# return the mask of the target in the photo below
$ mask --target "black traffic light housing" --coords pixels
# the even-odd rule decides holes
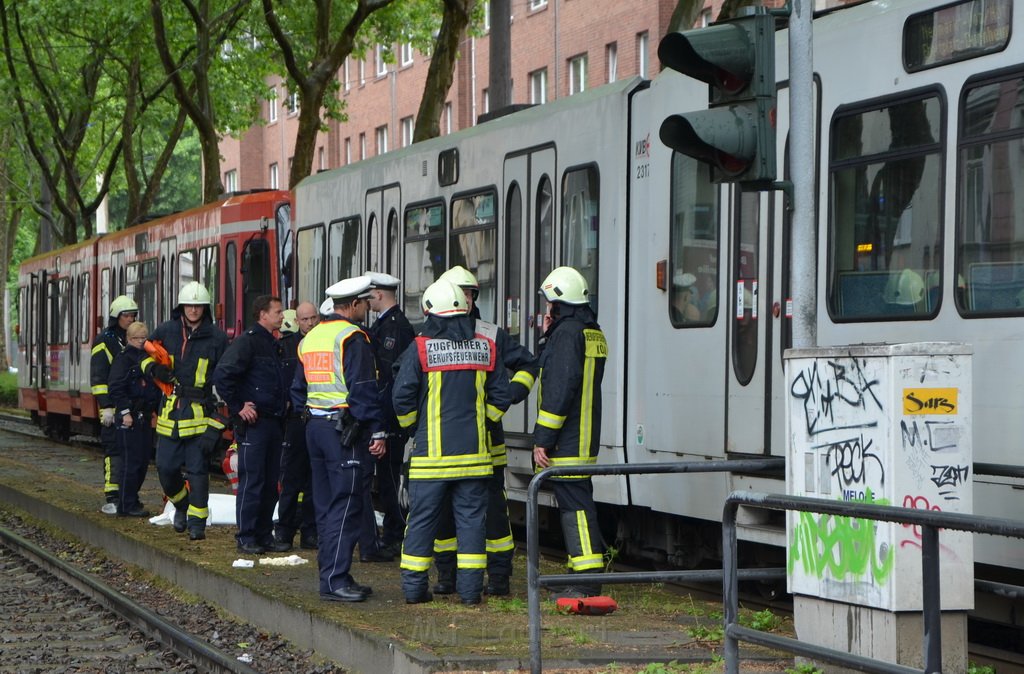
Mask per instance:
[[[661,62],[672,69],[709,84],[709,108],[705,110],[672,115],[665,119],[660,128],[660,138],[666,146],[711,165],[715,182],[738,182],[755,189],[771,187],[776,177],[775,109],[776,105],[774,17],[762,7],[753,14],[704,28],[668,34],[659,44],[658,53]]]

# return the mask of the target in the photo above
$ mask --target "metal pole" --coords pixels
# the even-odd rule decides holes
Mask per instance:
[[[538,579],[539,573],[539,514],[538,495],[540,486],[544,478],[543,470],[541,474],[535,475],[528,486],[526,507],[528,604],[530,651],[530,666],[532,674],[542,674],[540,592]]]
[[[739,639],[730,634],[730,627],[736,623],[738,614],[738,589],[736,515],[738,508],[736,504],[727,501],[723,513],[723,537],[722,562],[723,580],[724,636],[723,651],[725,662],[725,674],[739,674]]]
[[[816,345],[816,276],[815,272],[816,244],[815,216],[816,212],[815,187],[815,160],[812,32],[813,2],[809,0],[790,0],[791,13],[788,26],[789,50],[789,90],[790,98],[789,121],[789,156],[791,180],[793,184],[791,240],[793,253],[791,291],[793,304],[792,327],[792,342],[794,347],[811,347]]]
[[[940,568],[939,547],[939,536],[937,526],[922,526],[922,574],[925,674],[942,674],[941,612],[940,586],[939,577]]]

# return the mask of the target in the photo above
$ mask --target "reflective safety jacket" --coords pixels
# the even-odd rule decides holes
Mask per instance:
[[[549,328],[540,358],[540,385],[538,399],[538,415],[534,431],[534,445],[547,448],[551,466],[586,465],[595,463],[599,448],[601,416],[601,384],[608,352],[606,339],[589,307],[574,307],[560,305],[562,314]],[[561,479],[573,479],[573,475]]]
[[[511,403],[507,372],[499,365],[497,345],[493,339],[475,332],[473,319],[466,317],[440,318],[429,316],[420,334],[402,356],[393,391],[394,410],[401,426],[414,431],[416,441],[411,455],[409,478],[425,480],[446,480],[490,477],[493,472],[486,427],[487,420],[498,421]]]
[[[97,410],[114,406],[109,394],[110,370],[114,358],[124,350],[126,343],[126,332],[119,327],[117,318],[111,318],[107,328],[97,335],[93,341],[90,362],[90,378],[91,392],[97,404]]]
[[[539,371],[539,361],[527,348],[522,345],[504,329],[478,318],[476,324],[476,332],[493,339],[498,347],[499,360],[511,375],[509,391],[512,404],[517,404],[528,397]],[[488,422],[489,447],[492,458],[492,464],[496,467],[503,467],[507,465],[507,456],[502,421]]]
[[[364,432],[373,433],[384,430],[384,420],[379,398],[378,384],[373,352],[366,334],[359,326],[335,314],[320,322],[300,342],[298,352],[299,359],[291,389],[292,402],[296,409],[307,407],[315,414],[348,408],[353,417],[362,423]]]
[[[228,344],[227,335],[213,324],[207,312],[197,328],[190,329],[182,317],[179,309],[175,309],[170,320],[163,323],[150,335],[150,340],[161,342],[171,358],[175,387],[172,393],[164,396],[159,407],[156,432],[160,435],[174,439],[194,437],[203,434],[209,426],[223,430],[226,420],[217,412],[211,376]],[[143,372],[152,377],[155,362],[151,356],[142,361]]]

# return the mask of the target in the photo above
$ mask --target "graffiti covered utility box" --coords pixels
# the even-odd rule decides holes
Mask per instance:
[[[910,343],[789,350],[786,355],[788,437],[787,490],[792,495],[965,513],[972,513],[972,400],[971,351],[966,345],[949,343]],[[921,582],[921,531],[915,526],[790,511],[787,523],[787,561],[790,592],[892,611],[921,611]],[[973,547],[970,533],[940,531],[941,597],[942,610],[973,609]]]

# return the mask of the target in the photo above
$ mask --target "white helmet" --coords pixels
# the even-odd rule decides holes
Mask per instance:
[[[283,311],[283,319],[280,331],[283,334],[292,334],[298,331],[297,317],[295,309],[288,309]]]
[[[461,265],[455,265],[443,273],[439,278],[446,280],[464,289],[479,289],[479,284],[477,279],[471,272]]]
[[[447,280],[442,278],[437,280],[425,289],[421,298],[421,302],[424,313],[444,318],[465,315],[468,311],[467,303],[461,288]]]
[[[180,306],[185,305],[210,305],[211,299],[210,293],[203,285],[196,281],[192,281],[183,286],[179,292],[177,304]]]
[[[118,318],[121,313],[132,312],[138,312],[138,306],[133,299],[125,295],[120,295],[111,302],[109,309],[109,314],[111,318]]]
[[[572,305],[586,305],[589,301],[589,292],[588,285],[584,277],[573,267],[563,266],[552,270],[542,283],[540,291],[548,302],[559,302]]]
[[[883,292],[883,298],[886,303],[907,306],[913,306],[925,298],[925,284],[920,274],[910,268],[905,268],[897,274],[892,274]]]

